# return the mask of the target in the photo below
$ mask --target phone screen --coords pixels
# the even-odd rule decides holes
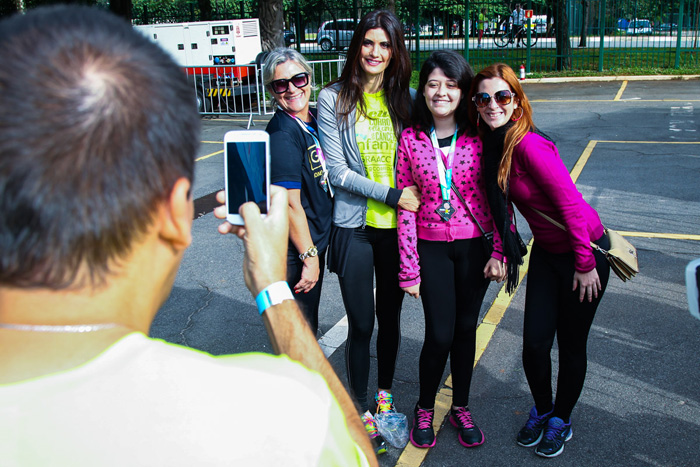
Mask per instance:
[[[240,141],[238,142],[227,142],[226,153],[227,158],[228,198],[229,214],[238,214],[238,209],[243,203],[251,201],[258,205],[262,214],[267,214],[266,161],[266,146],[264,141]]]

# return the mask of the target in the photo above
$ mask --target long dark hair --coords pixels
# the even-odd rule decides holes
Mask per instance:
[[[462,94],[462,98],[455,112],[455,119],[461,133],[473,134],[473,129],[468,116],[469,108],[467,99],[474,73],[471,67],[462,55],[452,50],[435,50],[423,64],[420,72],[418,94],[413,107],[411,122],[412,127],[418,132],[422,132],[429,136],[429,132],[434,124],[433,117],[425,101],[425,87],[432,72],[439,68],[449,78],[457,81]]]
[[[390,61],[384,73],[382,87],[384,91],[385,99],[395,132],[398,138],[402,125],[409,121],[410,117],[411,100],[409,88],[411,73],[410,57],[405,46],[402,25],[396,16],[388,10],[376,10],[369,13],[362,18],[355,31],[347,52],[347,61],[339,78],[329,84],[341,83],[336,110],[338,115],[344,123],[348,124],[348,115],[355,109],[364,115],[365,109],[363,83],[364,71],[360,65],[362,45],[366,34],[369,30],[381,28],[388,36],[392,53]]]

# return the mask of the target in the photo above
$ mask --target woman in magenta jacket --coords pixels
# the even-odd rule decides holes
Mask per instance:
[[[597,212],[585,201],[573,182],[553,142],[537,130],[533,122],[531,106],[513,70],[505,64],[495,64],[484,69],[473,80],[470,93],[471,106],[470,117],[477,122],[484,145],[484,172],[488,199],[497,228],[502,234],[508,272],[507,287],[512,291],[517,281],[517,266],[522,261],[512,229],[510,201],[514,203],[530,225],[534,238],[529,267],[524,317],[523,344],[523,367],[535,404],[526,423],[517,435],[517,444],[527,447],[536,446],[536,454],[546,457],[555,457],[563,451],[565,442],[572,438],[570,415],[583,389],[587,363],[586,349],[589,330],[609,278],[609,266],[603,254],[590,248],[591,240],[607,250],[609,243]],[[551,351],[555,336],[558,342],[559,368],[555,400],[552,395]],[[538,213],[543,213],[567,227],[565,232]]]
[[[435,398],[447,360],[450,355],[454,393],[450,420],[458,429],[458,441],[466,447],[479,446],[485,441],[483,434],[473,421],[468,405],[474,357],[477,320],[489,279],[502,280],[504,270],[500,250],[500,236],[495,234],[493,254],[486,246],[481,231],[494,232],[494,226],[487,204],[481,172],[481,141],[467,120],[468,107],[466,98],[473,73],[464,58],[454,51],[435,51],[422,66],[418,92],[412,118],[412,126],[403,132],[398,148],[397,187],[402,188],[417,185],[421,193],[419,212],[399,209],[398,227],[400,258],[399,282],[403,290],[416,298],[422,298],[426,323],[425,337],[419,364],[420,396],[414,411],[413,427],[410,434],[411,442],[417,447],[427,448],[435,445],[435,435],[432,428]],[[450,189],[451,179],[463,197],[463,201]]]

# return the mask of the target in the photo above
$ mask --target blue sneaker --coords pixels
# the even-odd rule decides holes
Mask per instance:
[[[519,432],[516,439],[518,445],[525,447],[531,447],[537,445],[541,440],[543,435],[543,431],[551,417],[552,411],[542,415],[538,414],[535,406],[533,406],[530,412],[528,421],[526,423]]]
[[[534,452],[540,456],[549,458],[558,456],[563,452],[565,442],[570,440],[573,435],[571,426],[571,422],[565,423],[561,418],[555,417],[551,417],[548,422],[542,439]]]

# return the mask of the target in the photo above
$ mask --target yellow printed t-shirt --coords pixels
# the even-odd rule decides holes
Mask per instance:
[[[389,112],[384,99],[384,90],[374,94],[365,93],[366,115],[359,115],[355,127],[356,139],[368,179],[394,188],[395,184],[394,172],[395,164],[395,157],[397,142]],[[367,225],[377,228],[396,228],[397,224],[395,210],[382,202],[368,198],[367,203],[368,209],[366,219]]]

